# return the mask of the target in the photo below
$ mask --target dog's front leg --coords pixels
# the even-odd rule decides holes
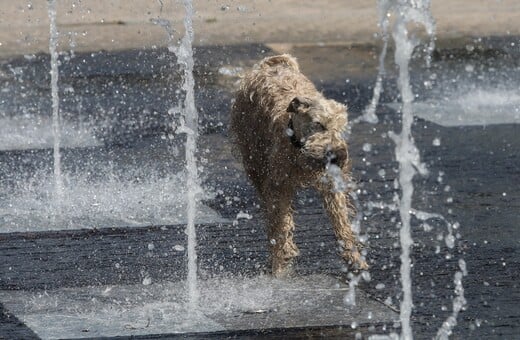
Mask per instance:
[[[324,200],[326,210],[331,220],[334,232],[336,237],[343,249],[341,255],[347,263],[357,269],[368,269],[368,265],[362,257],[360,253],[361,244],[356,237],[351,227],[349,212],[352,210],[348,201],[346,194],[342,192],[335,192],[332,190],[324,188],[320,190]]]
[[[291,269],[292,259],[300,253],[293,239],[294,226],[292,203],[294,191],[285,189],[285,191],[273,184],[265,186],[261,196],[267,220],[267,229],[269,244],[272,270],[272,274],[277,277],[283,277],[290,273]]]

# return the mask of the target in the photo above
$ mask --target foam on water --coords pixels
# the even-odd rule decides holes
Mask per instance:
[[[520,95],[517,89],[503,89],[499,90],[495,89],[477,88],[469,90],[463,90],[440,99],[436,98],[421,102],[414,102],[413,107],[414,112],[417,116],[443,126],[454,126],[483,125],[520,123]],[[395,104],[389,104],[393,107],[398,106]]]
[[[66,175],[63,188],[63,202],[59,211],[52,203],[54,190],[53,176],[41,173],[15,187],[0,187],[0,233],[13,232],[57,230],[115,227],[178,224],[187,223],[185,194],[187,190],[186,175],[182,172],[165,177],[146,170],[141,174],[127,174],[123,176],[111,176],[107,179],[93,180],[89,174]],[[197,223],[205,223],[223,221],[219,214],[200,202],[197,206]],[[110,169],[105,169],[104,173],[110,173]]]
[[[52,119],[49,117],[28,115],[18,116],[9,116],[5,115],[0,115],[0,151],[14,150],[43,149],[53,148],[54,144],[54,136],[52,126]],[[63,122],[61,125],[61,139],[60,143],[62,147],[89,147],[102,145],[96,138],[92,130],[86,125],[78,124],[74,124]]]
[[[5,307],[25,323],[43,339],[121,336],[128,336],[233,330],[329,326],[350,323],[355,319],[355,325],[368,324],[373,318],[382,322],[393,322],[396,313],[381,308],[380,304],[367,298],[363,292],[358,293],[358,305],[346,306],[341,299],[349,290],[348,286],[331,277],[323,275],[312,275],[304,277],[295,277],[288,280],[276,279],[270,276],[216,278],[199,281],[200,295],[199,307],[195,311],[190,309],[186,282],[171,282],[129,285],[65,288],[42,292],[0,291],[0,298]]]

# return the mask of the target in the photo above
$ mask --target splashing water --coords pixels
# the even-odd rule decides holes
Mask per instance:
[[[50,33],[49,44],[51,75],[52,118],[52,122],[54,141],[53,147],[54,163],[54,170],[55,192],[54,203],[58,211],[63,199],[63,181],[61,171],[60,138],[60,121],[59,104],[58,81],[59,74],[58,67],[58,54],[57,50],[58,40],[58,33],[56,23],[56,4],[55,0],[48,0],[48,15],[50,23],[49,28]]]
[[[451,93],[440,103],[436,100],[428,100],[421,102],[414,102],[413,107],[419,117],[426,119],[442,126],[462,126],[481,125],[504,124],[516,123],[520,122],[520,95],[516,88],[510,88],[506,87],[498,89],[484,86],[472,87],[457,84],[460,88],[446,91]],[[445,84],[441,85],[445,88],[449,86]]]
[[[467,302],[464,296],[464,289],[462,283],[462,278],[467,275],[467,270],[465,261],[460,258],[458,263],[460,270],[455,273],[454,278],[455,289],[454,290],[456,296],[453,301],[453,309],[452,313],[443,324],[441,328],[439,329],[435,338],[437,340],[447,340],[452,333],[452,329],[456,326],[457,322],[457,317],[460,311],[465,307]]]
[[[388,3],[380,2],[378,7],[379,19],[379,24],[382,33],[383,45],[381,53],[379,57],[379,63],[378,72],[371,102],[366,107],[361,116],[354,120],[354,123],[365,121],[369,123],[375,124],[378,122],[378,118],[375,112],[380,99],[382,87],[382,81],[385,74],[385,62],[388,46],[388,34],[389,18],[387,4]]]
[[[95,180],[86,172],[64,174],[63,201],[58,212],[53,204],[53,176],[42,170],[29,179],[12,186],[0,187],[0,197],[5,198],[0,200],[0,233],[23,232],[29,231],[34,232],[52,230],[64,230],[123,227],[128,228],[155,225],[167,225],[186,224],[187,220],[186,212],[187,203],[185,198],[187,194],[186,174],[183,172],[173,173],[166,176],[155,169],[145,167],[127,168],[123,171],[117,171],[112,168],[110,163],[96,167],[97,172],[107,175]],[[196,223],[209,223],[217,221],[223,221],[219,214],[199,201],[197,205]],[[204,192],[202,199],[210,198],[210,193]]]
[[[356,306],[356,292],[355,290],[361,279],[362,279],[367,282],[371,280],[369,272],[365,271],[364,270],[361,274],[355,275],[351,273],[350,272],[348,276],[349,282],[348,281],[349,289],[344,299],[344,303],[349,306]]]
[[[6,114],[3,118],[0,112],[0,151],[17,150],[42,149],[53,148],[54,144],[53,123],[51,117],[36,115],[10,116]],[[93,128],[88,124],[79,123],[79,124],[68,123],[62,121],[60,124],[60,147],[72,148],[75,147],[94,147],[102,145],[101,141],[96,138]]]
[[[342,169],[338,166],[334,164],[330,163],[330,161],[329,161],[326,166],[326,171],[329,177],[329,179],[332,185],[333,191],[338,192],[345,192],[347,189],[347,184],[343,178],[343,176]],[[323,179],[326,180],[328,179]]]
[[[92,286],[88,287],[55,289],[42,292],[0,291],[1,302],[11,310],[42,339],[66,338],[94,338],[123,336],[128,337],[151,337],[155,334],[210,332],[223,332],[294,327],[321,327],[324,314],[332,319],[332,324],[340,324],[345,314],[357,315],[358,321],[351,323],[352,327],[366,323],[373,319],[391,322],[392,317],[380,311],[379,304],[360,294],[358,306],[341,306],[341,295],[349,289],[343,284],[339,284],[335,278],[327,275],[314,274],[282,281],[271,276],[213,278],[199,281],[201,291],[199,313],[192,317],[184,301],[184,282],[156,282],[146,286],[140,285]],[[307,316],[321,314],[317,319]],[[294,312],[302,310],[302,314]]]

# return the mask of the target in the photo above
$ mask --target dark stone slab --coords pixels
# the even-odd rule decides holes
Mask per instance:
[[[338,279],[323,275],[312,275],[301,277],[294,277],[289,280],[279,280],[268,277],[199,280],[200,302],[198,310],[187,310],[183,305],[186,289],[184,283],[167,283],[71,288],[49,290],[43,293],[34,293],[23,291],[0,291],[0,296],[7,306],[42,338],[69,338],[135,336],[187,334],[192,337],[201,332],[203,337],[211,332],[228,336],[241,333],[245,335],[280,333],[285,329],[291,334],[303,334],[316,332],[317,327],[323,327],[324,332],[348,335],[354,333],[374,334],[383,331],[384,324],[393,324],[399,314],[380,303],[372,300],[361,291],[356,291],[354,305],[346,305],[344,300],[350,288]]]
[[[124,228],[50,232],[1,234],[1,270],[2,274],[0,282],[1,289],[28,290],[103,284],[120,284],[128,282],[140,282],[146,277],[179,280],[185,276],[185,251],[175,251],[175,245],[185,245],[186,239],[182,226],[164,227]],[[153,250],[149,249],[149,244],[153,244]]]
[[[39,339],[39,337],[28,327],[22,322],[13,314],[4,308],[3,304],[0,304],[0,339],[29,339],[27,340]]]

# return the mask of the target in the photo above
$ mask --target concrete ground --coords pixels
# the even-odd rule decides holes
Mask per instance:
[[[221,45],[259,43],[376,43],[378,15],[376,1],[354,0],[330,0],[325,3],[308,0],[286,0],[280,1],[256,0],[223,1],[195,0],[194,5],[195,11],[194,26],[197,45]],[[71,43],[76,51],[118,50],[132,48],[148,48],[154,46],[165,46],[168,40],[164,29],[153,22],[159,19],[170,20],[176,32],[175,40],[182,36],[182,22],[184,11],[180,3],[163,0],[150,1],[130,0],[109,1],[93,0],[76,1],[72,0],[58,1],[57,24],[62,37],[60,50],[69,50]],[[432,2],[432,12],[437,24],[437,36],[439,40],[496,36],[520,36],[520,3],[515,0],[437,0]],[[0,0],[0,55],[28,54],[48,51],[49,22],[45,1],[18,1]]]

